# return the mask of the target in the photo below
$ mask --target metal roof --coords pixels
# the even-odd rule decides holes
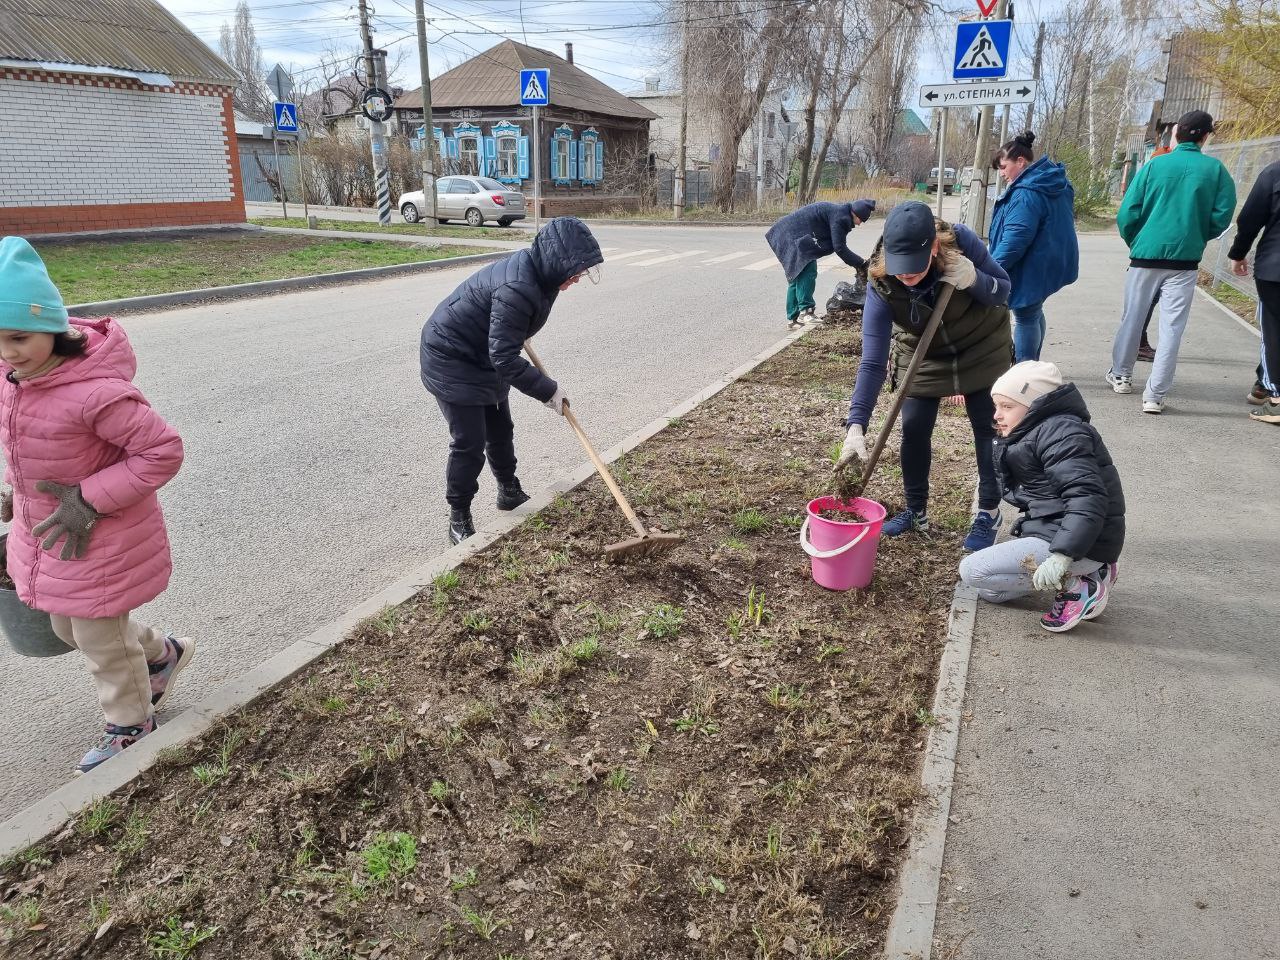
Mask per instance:
[[[0,0],[0,59],[19,60],[48,65],[104,67],[147,73],[160,73],[178,79],[233,85],[240,81],[236,71],[155,0]]]
[[[608,116],[641,120],[656,119],[656,114],[619,93],[554,53],[506,40],[431,81],[433,110],[473,107],[513,107],[519,104],[519,74],[522,69],[550,68],[550,104],[555,107],[585,111]],[[422,109],[421,90],[417,89],[407,93],[396,102],[397,108]]]

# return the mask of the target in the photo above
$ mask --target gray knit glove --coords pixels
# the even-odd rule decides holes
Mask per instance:
[[[33,534],[37,537],[49,532],[42,545],[44,550],[52,550],[60,539],[66,537],[60,556],[63,561],[82,558],[86,552],[92,530],[100,516],[83,498],[79,485],[64,485],[42,479],[35,484],[37,490],[54,496],[61,502],[53,514],[33,529]]]

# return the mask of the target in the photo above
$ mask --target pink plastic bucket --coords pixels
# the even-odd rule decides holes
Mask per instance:
[[[872,580],[882,524],[886,516],[886,509],[877,502],[862,498],[846,500],[828,496],[810,500],[800,535],[801,545],[811,559],[813,579],[822,587],[839,591],[867,587]],[[866,518],[866,522],[837,522],[825,519],[818,514],[828,510],[857,513]]]

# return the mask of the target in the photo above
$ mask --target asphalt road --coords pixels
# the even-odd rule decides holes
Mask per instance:
[[[196,702],[209,683],[237,676],[446,548],[442,482],[448,440],[442,417],[418,379],[418,332],[431,309],[467,275],[460,269],[336,288],[131,316],[123,320],[140,359],[138,383],[156,408],[180,430],[187,448],[184,469],[161,494],[173,543],[175,574],[168,592],[139,613],[142,619],[198,638],[199,651],[165,711],[172,715]],[[564,386],[587,430],[604,449],[785,335],[785,281],[758,228],[600,227],[596,231],[607,254],[601,284],[582,283],[563,294],[539,340],[540,356]],[[5,735],[0,741],[0,816],[10,815],[64,782],[102,724],[91,679],[75,653],[48,660],[19,659],[0,643],[0,707]],[[586,459],[569,427],[536,402],[513,393],[521,479],[536,490]],[[850,270],[829,257],[818,285],[819,303]],[[495,486],[487,472],[474,508],[478,524],[492,516]],[[882,220],[859,227],[850,240],[854,250],[870,253]]]
[[[1280,957],[1280,920],[1274,891],[1280,841],[1280,736],[1273,716],[1280,699],[1280,670],[1275,639],[1280,603],[1268,562],[1280,540],[1275,478],[1280,428],[1248,420],[1244,401],[1258,357],[1259,339],[1197,295],[1164,415],[1143,415],[1140,393],[1151,365],[1137,365],[1134,395],[1116,396],[1103,381],[1121,309],[1126,253],[1117,236],[1109,234],[1082,237],[1081,281],[1047,301],[1048,335],[1044,355],[1078,383],[1121,474],[1127,502],[1127,539],[1115,590],[1104,615],[1063,635],[1045,633],[1036,622],[1046,606],[1029,601],[1001,608],[979,603],[933,956],[962,960],[1273,960]]]

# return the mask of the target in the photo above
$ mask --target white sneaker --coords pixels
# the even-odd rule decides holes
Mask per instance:
[[[1116,374],[1110,369],[1105,376],[1106,381],[1113,389],[1116,394],[1131,394],[1133,391],[1132,380],[1131,376],[1124,376]]]
[[[1144,400],[1142,408],[1144,413],[1158,415],[1162,413],[1164,408],[1164,401],[1160,400]]]
[[[825,316],[821,317],[816,316],[814,312],[808,312],[801,315],[801,318],[807,326],[815,326],[820,325],[825,321]]]

